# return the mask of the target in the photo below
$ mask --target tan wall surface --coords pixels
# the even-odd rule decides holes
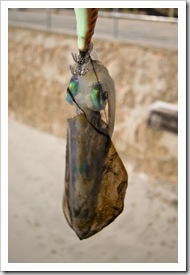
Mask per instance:
[[[178,101],[178,73],[177,52],[136,46],[114,42],[99,40],[94,40],[94,45],[101,61],[108,69],[115,83],[116,89],[116,123],[113,137],[113,141],[118,151],[125,160],[133,164],[136,171],[142,171],[159,178],[173,182],[177,182],[178,148],[177,150],[178,140],[177,135],[161,131],[156,131],[146,127],[146,121],[150,104],[158,100],[169,102],[177,105]],[[69,65],[73,63],[71,52],[75,52],[77,48],[76,38],[72,36],[37,31],[19,28],[9,27],[9,116],[15,119],[31,126],[64,138],[66,135],[67,119],[75,114],[73,107],[68,104],[65,99],[66,90],[71,76]]]

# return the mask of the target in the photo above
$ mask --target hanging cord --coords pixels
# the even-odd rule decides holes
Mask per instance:
[[[74,68],[70,67],[72,73],[75,74],[85,75],[86,74],[88,70],[87,69],[82,70],[82,65],[86,63],[88,63],[90,54],[89,54],[91,51],[93,46],[92,45],[91,40],[94,33],[94,31],[96,23],[98,16],[98,8],[75,8],[74,11],[75,11],[76,23],[78,42],[78,48],[79,52],[78,57],[76,54],[72,54],[74,61],[78,64],[77,68],[73,69]]]
[[[98,16],[98,9],[96,8],[76,8],[74,9],[76,18],[77,26],[78,46],[78,48],[81,54],[81,56],[85,56],[85,54],[89,49],[89,48],[91,41],[92,36],[93,36],[97,18]]]

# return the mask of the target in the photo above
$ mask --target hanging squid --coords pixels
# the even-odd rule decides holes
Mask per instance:
[[[114,220],[122,211],[124,207],[124,201],[128,180],[127,172],[111,140],[114,127],[115,113],[115,90],[114,83],[106,68],[98,59],[93,49],[91,38],[93,34],[96,21],[98,14],[98,9],[75,9],[75,13],[77,22],[78,46],[79,51],[78,55],[73,55],[75,65],[71,68],[72,76],[67,90],[66,99],[68,102],[76,107],[76,117],[68,119],[66,157],[66,164],[65,187],[63,199],[63,211],[68,223],[80,239],[85,239],[97,233]]]

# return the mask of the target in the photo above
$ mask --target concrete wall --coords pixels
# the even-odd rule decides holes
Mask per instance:
[[[145,172],[161,179],[173,182],[177,182],[178,150],[178,139],[177,135],[161,131],[157,131],[147,128],[146,122],[150,104],[158,100],[169,102],[177,105],[178,99],[178,94],[177,90],[178,82],[178,75],[177,52],[136,46],[99,40],[95,40],[94,44],[100,60],[108,69],[115,83],[116,89],[116,122],[113,140],[116,147],[122,158],[133,164],[135,170]],[[75,37],[60,34],[56,34],[11,27],[9,29],[9,115],[14,118],[31,126],[64,138],[66,137],[67,118],[74,116],[74,108],[68,104],[65,100],[66,89],[71,76],[69,65],[73,63],[71,52],[76,52],[77,46]]]

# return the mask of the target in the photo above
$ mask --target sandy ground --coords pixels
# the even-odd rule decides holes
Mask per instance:
[[[171,263],[177,262],[178,249],[177,244],[177,185],[167,182],[152,178],[144,174],[135,173],[132,166],[124,161],[129,174],[129,184],[126,196],[124,211],[113,223],[94,236],[81,242],[68,225],[63,215],[61,206],[65,168],[65,140],[36,130],[9,119],[9,262],[37,262],[47,263],[86,262],[151,263],[151,262],[160,263],[164,262]]]

